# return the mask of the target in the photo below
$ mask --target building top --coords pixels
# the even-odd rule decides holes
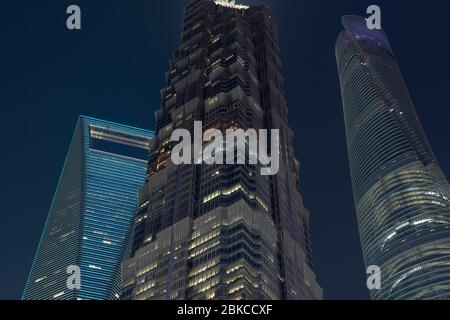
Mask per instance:
[[[345,29],[345,31],[358,41],[363,40],[373,43],[377,46],[386,50],[393,55],[393,51],[390,43],[383,29],[375,30],[377,29],[371,30],[367,27],[367,19],[363,17],[359,16],[351,15],[347,15],[342,17],[342,23]]]
[[[235,0],[214,0],[215,4],[230,8],[236,9],[245,10],[249,8],[249,6],[244,5],[235,3]]]

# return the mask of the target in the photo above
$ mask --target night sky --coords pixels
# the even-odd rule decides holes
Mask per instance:
[[[0,93],[2,150],[0,161],[2,184],[0,215],[0,299],[20,299],[48,212],[75,125],[80,114],[150,129],[154,129],[154,111],[160,106],[160,91],[172,52],[179,42],[183,6],[188,1],[174,0],[102,0],[40,1],[2,0],[0,4]],[[416,5],[405,1],[316,0],[241,0],[247,4],[266,3],[272,7],[279,26],[285,81],[285,91],[290,113],[290,125],[294,128],[296,153],[301,162],[301,181],[305,202],[312,214],[312,240],[316,273],[328,299],[369,299],[357,227],[348,165],[344,126],[334,47],[340,27],[340,16],[347,14],[365,15],[367,5],[376,4],[381,5],[383,17],[382,24],[390,39],[426,132],[445,172],[450,176],[450,151],[448,146],[450,106],[449,84],[450,66],[450,6],[448,2],[432,0]],[[71,4],[80,5],[82,12],[82,31],[66,30],[66,8]]]

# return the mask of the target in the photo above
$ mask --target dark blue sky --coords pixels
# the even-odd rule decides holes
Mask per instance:
[[[37,1],[1,0],[0,5],[0,90],[2,153],[0,164],[2,181],[0,218],[0,299],[20,299],[77,119],[82,114],[150,129],[154,126],[154,112],[160,103],[159,89],[163,86],[169,59],[179,40],[183,5],[187,2],[180,0],[105,0]],[[394,48],[408,86],[431,143],[446,173],[450,174],[449,125],[450,108],[449,81],[450,33],[449,4],[443,1],[429,0],[419,6],[406,1],[318,0],[241,0],[248,4],[265,3],[270,5],[279,23],[286,94],[290,111],[290,123],[296,133],[296,152],[301,161],[303,195],[312,217],[313,248],[317,275],[328,299],[367,299],[368,295],[355,215],[348,164],[340,94],[334,54],[334,44],[340,27],[340,16],[347,14],[364,14],[368,4],[378,4],[382,7],[383,24]],[[81,7],[83,16],[82,31],[72,32],[65,29],[66,7],[74,3]]]

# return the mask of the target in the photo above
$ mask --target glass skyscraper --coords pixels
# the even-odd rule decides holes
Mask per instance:
[[[345,30],[339,36],[336,47],[336,51],[344,109],[348,147],[355,201],[364,256],[367,267],[373,265],[381,267],[382,289],[370,291],[373,299],[450,299],[450,188],[423,131],[390,44],[383,30],[369,30],[363,17],[347,16],[342,19]]]
[[[80,117],[71,144],[42,236],[24,292],[23,299],[41,300],[46,299],[83,299],[94,300],[115,299],[119,297],[121,286],[121,262],[129,255],[131,235],[133,225],[139,187],[145,182],[149,145],[153,133],[149,131],[86,117]],[[67,285],[69,266],[79,266],[81,273],[81,290],[70,290]]]
[[[294,157],[293,142],[294,132],[288,127],[287,104],[283,94],[283,81],[276,23],[267,6],[241,6],[233,1],[193,0],[185,9],[181,42],[175,52],[166,76],[167,82],[162,91],[162,106],[156,113],[156,138],[151,142],[147,184],[141,189],[132,245],[132,258],[123,264],[124,276],[122,299],[322,299],[322,290],[317,283],[313,269],[309,229],[309,213],[303,204],[299,183],[299,161]],[[170,140],[173,130],[182,128],[194,133],[194,121],[202,121],[203,131],[213,128],[224,132],[228,129],[280,129],[280,170],[276,176],[261,176],[260,165],[176,165],[170,160],[174,143]]]

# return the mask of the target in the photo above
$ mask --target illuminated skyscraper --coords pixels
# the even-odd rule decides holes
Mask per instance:
[[[345,30],[339,35],[336,50],[346,124],[347,138],[355,201],[364,256],[367,267],[373,265],[380,266],[382,274],[382,288],[371,292],[373,299],[450,299],[450,187],[430,147],[417,116],[392,49],[383,30],[369,30],[363,17],[347,16],[342,19]]]
[[[149,145],[153,132],[85,117],[81,117],[76,128],[50,211],[27,283],[23,297],[28,300],[61,299],[67,300],[82,299],[95,300],[118,299],[121,287],[121,273],[120,265],[130,252],[130,243],[139,187],[145,182]],[[81,290],[68,290],[67,281],[70,275],[67,271],[68,266],[79,266],[81,273]]]
[[[292,131],[288,125],[288,111],[283,92],[283,82],[276,22],[266,6],[251,6],[239,5],[232,1],[194,0],[186,7],[181,41],[171,61],[171,68],[166,75],[167,85],[162,91],[162,106],[156,114],[156,136],[151,145],[147,184],[141,189],[132,250],[133,258],[124,263],[124,278],[123,299],[322,299],[322,290],[316,282],[313,270],[309,229],[309,213],[303,204],[299,184],[299,163],[294,156]],[[175,165],[171,160],[171,152],[174,145],[170,140],[172,131],[181,128],[194,132],[194,121],[203,121],[203,131],[213,128],[223,131],[233,128],[250,129],[280,129],[281,156],[279,173],[274,176],[260,176],[260,165]]]

